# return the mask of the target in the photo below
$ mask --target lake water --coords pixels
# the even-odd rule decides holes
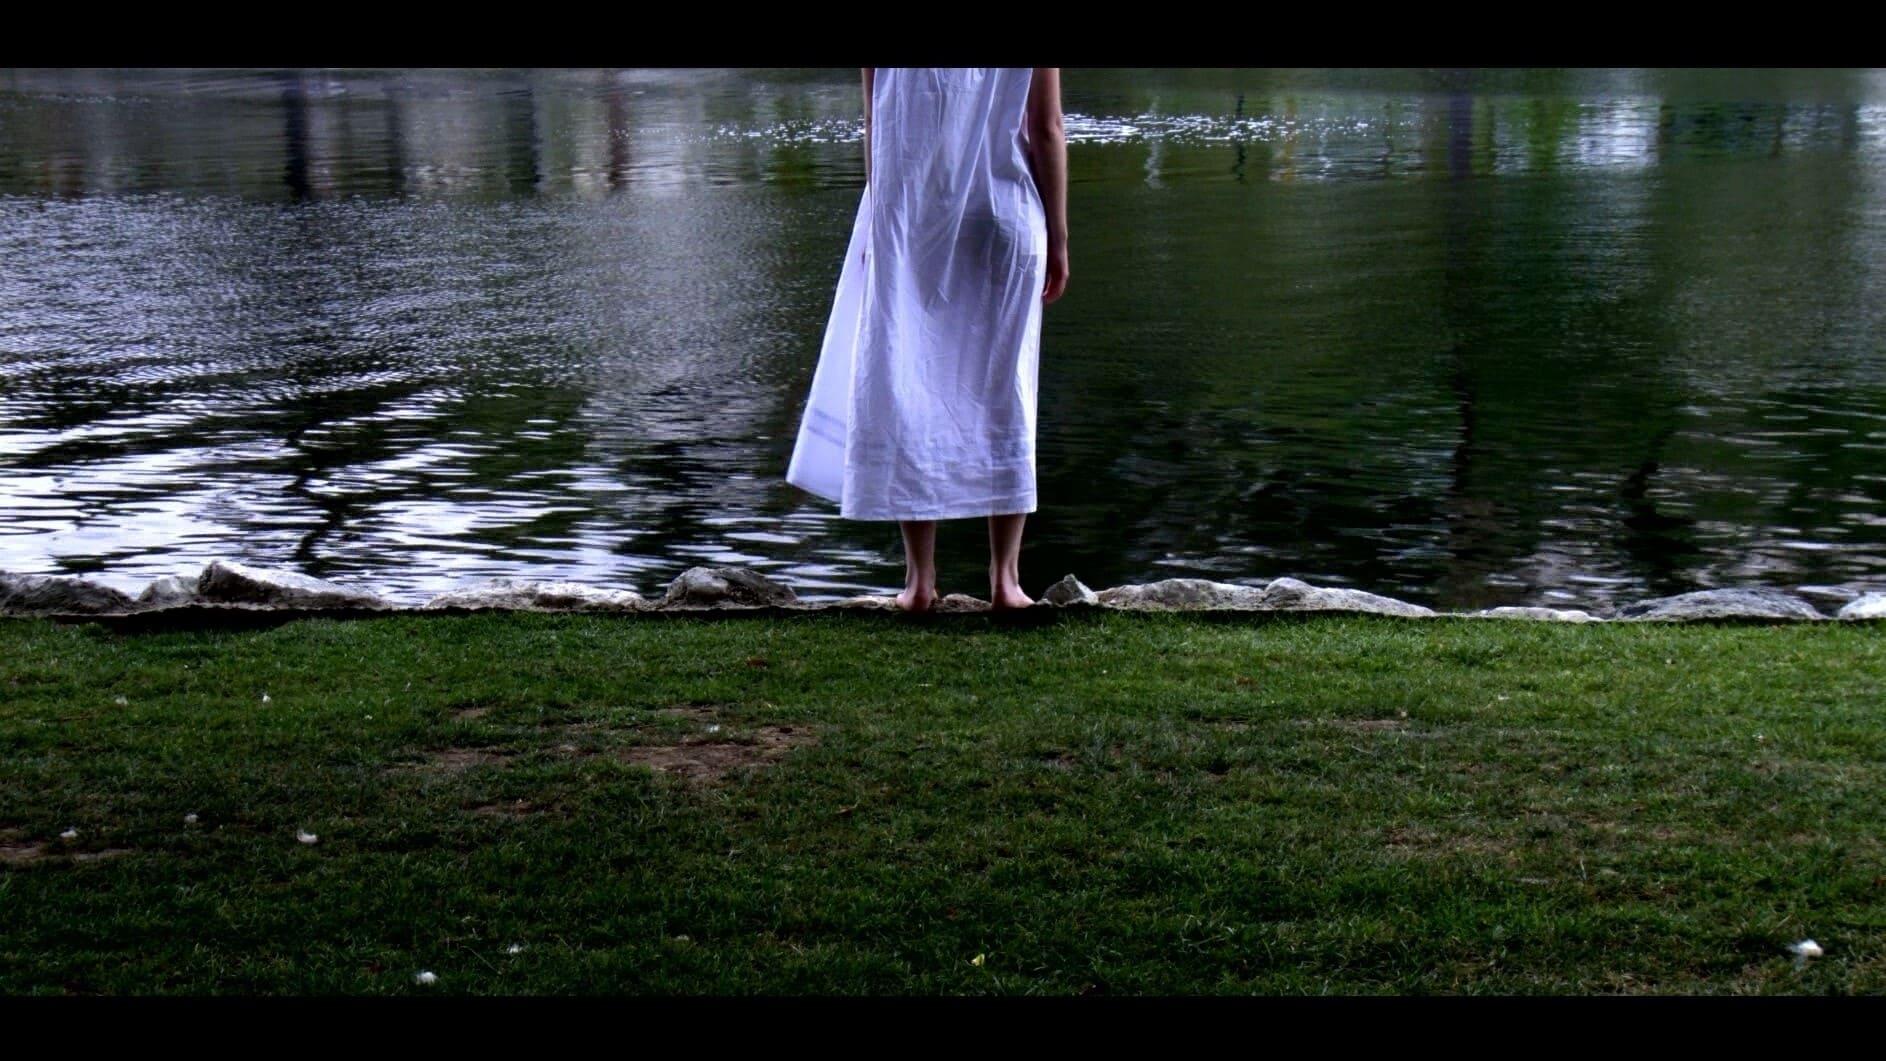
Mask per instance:
[[[1829,606],[1886,580],[1886,72],[1067,70],[1073,284],[1044,325],[1038,458],[1041,508],[1030,520],[1022,574],[1031,593],[1071,570],[1093,587],[1182,575],[1258,583],[1284,574],[1450,608],[1527,603],[1595,606],[1722,584],[1798,587]],[[0,570],[86,574],[126,589],[224,557],[374,585],[408,601],[484,576],[566,578],[649,593],[693,563],[751,565],[816,598],[899,586],[902,552],[894,524],[854,523],[782,481],[862,179],[857,71],[124,72],[0,71]],[[986,594],[986,531],[969,520],[942,527],[943,589]]]

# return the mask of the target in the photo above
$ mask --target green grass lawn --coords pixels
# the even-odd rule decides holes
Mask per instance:
[[[1034,628],[996,628],[980,618],[926,625],[831,613],[799,618],[674,619],[493,615],[295,621],[270,629],[121,634],[93,625],[0,621],[0,993],[771,993],[1876,992],[1886,989],[1886,628],[1877,625],[1687,626],[1322,618],[1229,622],[1177,615],[1088,615]],[[1827,954],[1798,968],[1785,947],[1810,936]]]

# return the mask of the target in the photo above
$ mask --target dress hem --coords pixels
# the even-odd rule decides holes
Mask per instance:
[[[856,521],[876,522],[897,521],[938,521],[984,517],[996,515],[1029,514],[1038,509],[1036,495],[1026,494],[936,509],[890,514],[864,514],[843,512],[841,505],[841,518]]]
[[[1038,497],[1033,491],[989,500],[929,510],[920,510],[915,514],[866,515],[844,512],[842,498],[827,493],[806,483],[795,481],[789,477],[788,483],[810,494],[840,506],[840,518],[855,521],[867,522],[948,520],[985,517],[995,515],[1030,514],[1038,510]]]
[[[829,493],[823,489],[813,486],[806,482],[800,481],[789,475],[785,478],[789,484],[815,496],[836,504],[842,504],[842,497],[837,494]]]

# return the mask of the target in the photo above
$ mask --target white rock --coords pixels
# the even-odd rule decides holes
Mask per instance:
[[[525,949],[523,944],[515,943],[508,947],[506,953],[513,955],[519,954]]]
[[[1083,583],[1074,575],[1070,573],[1043,591],[1035,603],[1039,606],[1062,607],[1075,606],[1099,606],[1101,602],[1097,594]]]
[[[113,588],[82,579],[0,572],[0,614],[82,614],[125,613],[133,610],[133,602],[129,596]]]
[[[499,578],[457,589],[433,598],[424,605],[425,609],[461,608],[474,610],[623,612],[643,610],[650,603],[636,593],[598,588],[574,582],[517,580]]]
[[[195,824],[198,822],[199,818],[198,814],[194,813],[185,814],[183,821],[187,824]]]
[[[416,984],[424,986],[430,986],[436,984],[439,978],[436,974],[430,971],[419,971],[414,978]]]
[[[1292,611],[1331,611],[1386,615],[1412,618],[1431,617],[1436,614],[1432,609],[1360,590],[1315,587],[1296,579],[1287,577],[1274,580],[1263,590],[1262,605],[1267,610]]]
[[[797,604],[796,594],[788,587],[764,575],[743,568],[698,566],[687,569],[673,580],[658,605],[663,608],[781,607]]]
[[[198,579],[196,589],[199,598],[208,603],[256,605],[277,608],[387,608],[387,603],[375,594],[293,572],[261,569],[233,562],[217,561],[207,566]]]
[[[135,601],[140,608],[149,610],[190,605],[198,602],[196,582],[175,576],[165,576],[150,582]]]
[[[1837,614],[1837,618],[1844,620],[1886,619],[1886,593],[1874,592],[1863,595],[1845,605]]]
[[[1818,620],[1826,618],[1812,604],[1797,596],[1778,590],[1758,587],[1704,590],[1632,604],[1620,609],[1620,618],[1644,621],[1663,620],[1746,619]]]
[[[1818,958],[1824,956],[1824,950],[1817,942],[1811,939],[1805,939],[1794,944],[1788,949],[1796,956],[1800,958]]]
[[[80,835],[76,828],[70,828],[60,833],[60,839],[68,841],[76,840]]]
[[[991,610],[991,602],[962,593],[948,593],[936,600],[932,607],[932,611],[937,614],[963,614],[987,612]]]
[[[1556,609],[1544,607],[1518,606],[1503,606],[1467,613],[1469,617],[1582,623],[1605,621],[1582,610]]]
[[[318,835],[304,830],[299,830],[296,837],[297,841],[305,845],[311,845],[318,842]]]
[[[1096,602],[1106,607],[1127,610],[1263,610],[1264,588],[1195,578],[1171,578],[1143,584],[1122,585],[1095,593]]]

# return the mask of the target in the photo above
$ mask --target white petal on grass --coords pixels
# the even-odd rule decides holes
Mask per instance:
[[[79,835],[78,831],[74,828],[69,828],[60,834],[60,839],[68,841],[77,839]]]
[[[296,838],[300,843],[310,845],[317,843],[319,838],[317,834],[312,833],[305,830],[299,830]]]
[[[1824,950],[1817,942],[1811,939],[1806,939],[1790,945],[1789,951],[1798,958],[1805,959],[1818,958],[1824,956]]]
[[[123,695],[119,695],[114,698],[114,704],[118,706],[128,706],[129,701],[127,697]]]
[[[195,813],[191,813],[184,816],[184,822],[187,824],[196,824],[198,821],[198,815]]]
[[[263,692],[261,699],[261,702],[266,704],[271,702],[271,697],[267,692]]]
[[[428,970],[418,972],[414,978],[416,984],[424,986],[429,986],[437,983],[439,978],[435,973]]]
[[[506,953],[513,955],[521,953],[525,949],[523,944],[515,943],[507,948]]]

